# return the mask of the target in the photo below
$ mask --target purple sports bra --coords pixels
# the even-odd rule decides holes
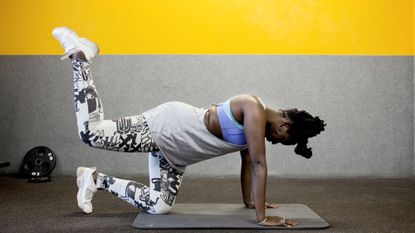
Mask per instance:
[[[223,139],[227,142],[237,145],[246,145],[247,143],[244,131],[244,126],[237,122],[234,118],[231,111],[230,102],[231,99],[228,99],[227,101],[217,106],[217,115],[220,125],[222,132]]]

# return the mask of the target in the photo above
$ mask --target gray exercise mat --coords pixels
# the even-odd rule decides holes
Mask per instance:
[[[255,210],[251,209],[245,209],[242,205],[238,204],[204,203],[181,204],[177,203],[168,215],[153,215],[145,213],[140,213],[136,218],[132,225],[136,228],[143,229],[287,229],[286,227],[277,226],[273,227],[267,227],[256,224],[255,219]],[[328,228],[329,224],[306,205],[300,204],[280,204],[278,209],[266,209],[266,214],[271,216],[275,215],[285,217],[296,221],[300,224],[296,226],[288,229],[316,229]]]

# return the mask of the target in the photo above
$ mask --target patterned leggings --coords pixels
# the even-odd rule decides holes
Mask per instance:
[[[104,120],[103,106],[97,92],[91,74],[90,63],[74,59],[72,63],[74,74],[74,100],[78,129],[81,140],[86,144],[92,147],[97,148],[123,152],[149,152],[149,167],[150,187],[144,185],[136,182],[117,178],[100,173],[98,173],[97,182],[98,187],[106,190],[142,210],[154,214],[163,214],[170,211],[174,203],[183,178],[183,173],[173,168],[167,161],[160,152],[151,134],[146,120],[143,115],[131,116],[113,120]]]

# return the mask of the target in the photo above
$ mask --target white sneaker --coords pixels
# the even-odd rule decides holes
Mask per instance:
[[[78,167],[76,172],[77,178],[77,183],[78,189],[77,198],[78,206],[86,213],[91,213],[92,211],[92,204],[91,202],[94,194],[97,190],[97,187],[93,179],[93,174],[96,170],[96,168]]]
[[[70,29],[66,27],[57,27],[52,31],[52,35],[57,39],[65,51],[65,55],[60,59],[62,60],[68,58],[72,54],[81,51],[85,54],[86,59],[90,62],[92,62],[92,59],[99,53],[99,49],[96,44],[92,42],[85,38],[80,38],[75,32]]]

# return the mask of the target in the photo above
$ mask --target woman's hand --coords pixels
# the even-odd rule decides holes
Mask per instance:
[[[266,202],[265,203],[265,207],[268,208],[277,208],[279,207],[278,204],[274,203],[270,204]],[[255,209],[255,205],[253,201],[245,205],[245,207],[251,209]]]
[[[279,226],[292,227],[298,225],[298,223],[294,221],[284,218],[286,217],[272,216],[267,216],[263,222],[258,223],[259,225],[268,226]]]

